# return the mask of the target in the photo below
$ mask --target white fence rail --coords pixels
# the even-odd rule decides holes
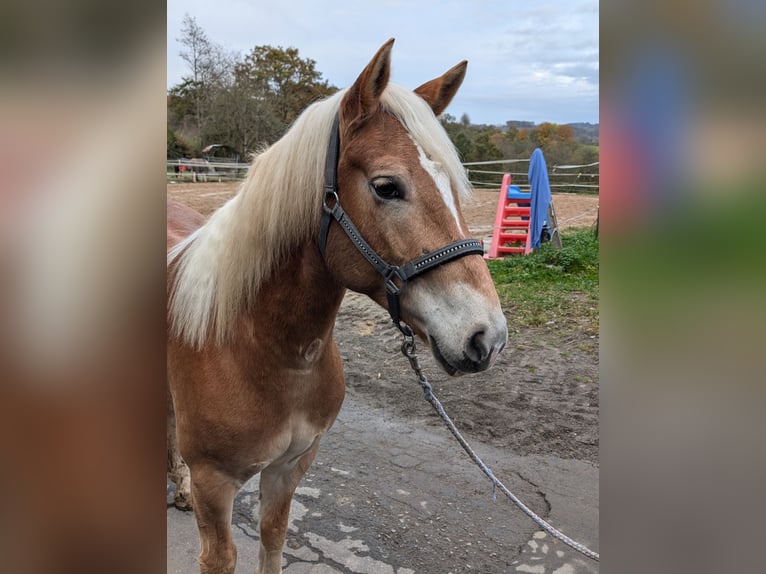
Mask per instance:
[[[227,162],[210,162],[202,160],[181,160],[167,160],[167,182],[213,182],[236,181],[244,179],[250,164]],[[599,193],[599,162],[580,165],[556,165],[548,166],[548,174],[551,188],[558,192],[585,193]],[[505,159],[464,163],[470,182],[476,189],[488,189],[499,188],[504,173],[511,173],[512,183],[523,189],[529,189],[528,171],[505,171],[486,169],[480,169],[485,166],[522,164],[529,163],[529,159]],[[476,175],[493,177],[471,177]],[[473,167],[479,166],[480,170]]]
[[[561,192],[598,194],[599,190],[599,161],[586,164],[578,165],[548,165],[548,174],[550,186],[553,191]],[[471,184],[478,189],[488,189],[499,188],[504,173],[510,173],[512,183],[519,186],[523,190],[529,190],[528,171],[520,171],[516,165],[505,171],[486,169],[482,169],[486,166],[512,164],[528,164],[530,159],[506,159],[464,163]],[[491,176],[489,177],[474,177],[478,176]],[[479,166],[480,170],[473,167]]]
[[[251,164],[220,161],[210,161],[199,159],[190,160],[186,159],[167,160],[167,181],[172,182],[212,182],[235,181],[244,179]]]

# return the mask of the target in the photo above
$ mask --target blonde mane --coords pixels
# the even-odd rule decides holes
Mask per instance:
[[[283,262],[292,249],[317,235],[321,212],[325,163],[332,123],[344,94],[345,89],[308,107],[280,140],[254,158],[245,180],[236,195],[212,215],[204,225],[168,252],[167,263],[177,263],[169,306],[172,334],[195,348],[201,348],[213,329],[216,343],[222,346],[235,326],[239,315],[254,298],[260,287]],[[409,89],[389,83],[381,98],[382,106],[399,119],[411,136],[433,160],[442,165],[460,196],[470,195],[470,186],[455,149],[444,130],[425,101]]]

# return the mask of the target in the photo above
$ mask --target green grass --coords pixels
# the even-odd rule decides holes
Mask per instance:
[[[488,261],[489,268],[512,329],[522,327],[549,325],[559,328],[575,326],[589,334],[596,334],[598,329],[599,271],[599,244],[592,228],[575,228],[562,233],[562,249],[556,251],[550,243],[544,244],[539,250],[526,256],[508,257],[502,260]]]

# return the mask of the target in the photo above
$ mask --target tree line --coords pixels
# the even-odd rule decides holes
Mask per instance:
[[[224,144],[237,150],[244,160],[249,154],[278,140],[304,108],[314,101],[333,94],[338,88],[329,84],[317,69],[315,60],[301,58],[297,49],[276,47],[264,45],[256,46],[244,56],[228,52],[221,46],[211,41],[193,17],[185,15],[179,42],[185,47],[180,54],[188,67],[188,72],[180,83],[169,89],[167,98],[168,118],[168,159],[199,156],[203,147],[209,144]]]
[[[242,161],[247,161],[249,155],[279,139],[299,114],[312,102],[335,93],[338,89],[322,77],[314,60],[301,57],[297,49],[259,45],[243,56],[229,52],[209,38],[193,17],[185,15],[179,40],[183,47],[181,54],[189,72],[168,91],[167,154],[168,159],[199,157],[204,146],[211,144],[224,144],[236,150]],[[549,166],[567,164],[587,164],[598,161],[598,145],[591,137],[578,137],[571,125],[510,121],[504,126],[473,125],[466,113],[458,120],[450,114],[442,114],[441,121],[464,162],[485,161],[508,158],[528,158],[537,146],[542,149]],[[473,174],[472,179],[492,181],[492,177],[486,174]]]
[[[541,148],[549,168],[556,165],[587,165],[599,161],[598,141],[589,131],[577,136],[573,125],[563,125],[547,122],[537,125],[531,122],[508,121],[504,127],[472,124],[467,114],[463,114],[459,121],[452,115],[446,113],[441,116],[441,122],[457,149],[463,162],[476,162],[505,159],[525,159],[530,157],[535,148]],[[499,165],[482,168],[478,167],[471,169],[471,180],[479,182],[494,182],[498,180],[497,174],[489,174],[480,172],[507,169]],[[582,172],[598,173],[598,167],[584,168]]]

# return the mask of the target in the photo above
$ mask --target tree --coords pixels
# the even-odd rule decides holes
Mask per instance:
[[[222,92],[216,100],[213,112],[218,130],[217,138],[237,149],[242,157],[246,157],[248,153],[256,151],[259,146],[271,143],[280,137],[284,131],[284,127],[273,108],[273,103],[264,91],[256,88],[249,82],[243,79],[239,71],[240,64],[236,65],[233,82],[226,91]]]
[[[503,153],[491,140],[491,135],[494,130],[491,128],[485,128],[480,130],[475,136],[470,149],[470,152],[465,156],[463,161],[485,161],[503,159]],[[494,177],[490,174],[478,173],[474,173],[471,178],[477,181],[493,181]],[[485,167],[480,167],[479,170],[486,169]]]
[[[465,162],[470,161],[473,155],[473,145],[471,141],[464,132],[460,132],[453,138],[453,143],[458,151],[460,158]]]
[[[197,117],[198,119],[197,96],[198,85],[193,80],[187,79],[172,87],[168,92],[167,100],[168,118],[168,124],[175,129],[187,131],[198,131]]]
[[[338,90],[330,85],[316,69],[315,60],[301,58],[297,49],[261,45],[254,48],[237,67],[236,72],[237,81],[245,85],[251,92],[269,103],[284,128],[290,125],[305,108],[312,102],[330,95]]]
[[[189,75],[184,76],[175,95],[186,99],[192,110],[197,139],[203,142],[210,125],[210,112],[217,94],[224,87],[231,74],[233,59],[221,46],[212,42],[201,27],[197,23],[195,18],[186,14],[183,19],[180,42],[186,48],[179,53],[189,67]]]
[[[490,141],[490,130],[483,130],[474,138],[474,147],[472,161],[484,161],[502,159],[503,155],[499,148],[495,144]]]
[[[561,164],[570,162],[573,155],[577,149],[578,145],[574,137],[574,132],[570,126],[564,126],[548,122],[545,122],[530,130],[529,138],[535,147],[540,147],[545,155],[547,163],[551,165]]]
[[[167,159],[176,159],[180,158],[184,156],[183,150],[179,144],[179,143],[174,132],[168,127],[167,130]]]

